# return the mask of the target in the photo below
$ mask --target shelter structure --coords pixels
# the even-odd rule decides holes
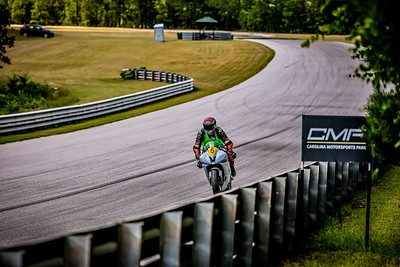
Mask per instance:
[[[232,40],[232,36],[231,33],[227,32],[214,32],[215,30],[215,26],[218,22],[218,21],[208,16],[206,16],[202,18],[195,21],[200,24],[200,31],[198,32],[192,32],[186,31],[181,33],[181,36],[182,40],[190,41],[193,40]],[[206,32],[205,29],[206,25],[211,25],[210,28],[212,28],[212,33],[210,32]],[[178,39],[180,35],[180,33],[179,32],[178,35]]]
[[[214,25],[218,23],[218,21],[208,16],[206,16],[200,19],[196,20],[196,22],[201,24],[200,35],[200,40],[208,39],[215,40],[215,32],[214,34],[215,27],[213,27],[213,30],[212,35],[206,35],[205,30],[204,28],[206,24]]]

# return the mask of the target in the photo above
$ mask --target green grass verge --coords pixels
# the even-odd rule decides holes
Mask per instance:
[[[75,104],[81,104],[123,95],[161,86],[165,84],[156,82],[124,80],[120,76],[121,69],[145,66],[149,70],[157,70],[177,73],[193,78],[195,91],[175,98],[116,114],[74,124],[15,135],[0,136],[0,143],[12,142],[78,130],[128,118],[200,98],[227,89],[248,79],[264,68],[274,56],[274,51],[260,44],[252,42],[239,40],[227,41],[187,41],[177,40],[177,33],[165,32],[165,42],[154,42],[154,31],[138,30],[133,29],[48,27],[55,30],[57,37],[49,39],[17,37],[15,46],[6,53],[12,59],[12,64],[5,67],[0,74],[0,82],[4,82],[13,75],[27,73],[32,81],[49,84],[70,91],[78,100]]]
[[[323,227],[315,234],[311,238],[306,247],[306,252],[293,259],[282,262],[279,266],[374,266],[400,266],[400,167],[394,167],[389,171],[372,187],[371,200],[370,234],[369,249],[365,249],[366,193],[364,192],[358,195],[351,204],[343,207],[337,216],[328,218]]]

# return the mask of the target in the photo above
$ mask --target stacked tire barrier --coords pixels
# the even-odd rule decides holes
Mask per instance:
[[[279,261],[295,252],[299,244],[331,214],[344,203],[358,190],[364,187],[369,174],[368,163],[340,162],[319,162],[308,166],[302,170],[296,170],[263,180],[249,186],[213,196],[201,202],[187,205],[133,222],[129,222],[89,233],[71,236],[36,245],[11,249],[0,252],[0,265],[5,267],[34,266],[197,266],[266,266]]]
[[[22,131],[57,125],[79,121],[110,114],[134,108],[146,104],[162,100],[181,94],[189,92],[193,90],[193,79],[180,75],[166,72],[144,71],[135,71],[136,75],[135,79],[149,80],[165,82],[171,82],[172,84],[152,89],[145,91],[104,100],[85,104],[69,106],[23,113],[4,115],[0,115],[0,134],[10,134]]]

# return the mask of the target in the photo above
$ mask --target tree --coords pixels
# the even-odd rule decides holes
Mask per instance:
[[[180,28],[185,28],[190,29],[197,28],[198,26],[195,21],[203,16],[200,12],[202,4],[199,0],[166,0],[166,4],[167,8],[172,19],[173,27]]]
[[[364,136],[371,146],[374,154],[389,163],[400,164],[400,43],[400,19],[397,13],[396,0],[327,0],[323,10],[326,15],[325,22],[329,22],[321,26],[320,30],[322,34],[341,33],[348,31],[350,40],[354,41],[353,57],[362,61],[356,71],[356,75],[373,85],[374,91],[370,98],[366,107],[367,113],[366,117],[367,123],[363,128]],[[330,23],[329,19],[334,19]]]
[[[6,56],[5,55],[6,51],[6,47],[10,48],[13,47],[14,43],[14,37],[9,37],[8,34],[8,28],[6,27],[10,26],[10,23],[11,19],[9,10],[7,9],[5,5],[1,4],[0,5],[0,57],[0,62],[6,63],[7,64],[11,64],[11,63],[10,59]],[[0,69],[3,68],[2,64],[1,66],[0,64]]]
[[[219,21],[218,26],[222,29],[237,29],[240,27],[238,21],[238,20],[240,13],[241,7],[242,9],[241,4],[239,0],[219,0],[221,1],[217,1],[215,8],[216,9],[218,13],[217,20]]]
[[[155,8],[157,13],[156,20],[156,22],[162,22],[167,25],[171,25],[171,21],[168,16],[168,10],[165,2],[167,1],[163,0],[156,0],[155,4]]]
[[[104,18],[106,11],[105,12],[105,7],[103,1],[95,0],[82,0],[81,3],[81,25],[86,26],[94,26],[92,27],[100,26],[104,26],[105,18]]]
[[[14,23],[22,24],[29,23],[31,19],[31,12],[33,8],[34,4],[34,2],[30,0],[26,1],[27,0],[14,0],[10,5],[11,21]]]
[[[372,83],[375,89],[380,91],[388,86],[394,85],[394,88],[398,93],[400,89],[400,52],[398,48],[400,44],[400,22],[397,12],[393,7],[397,4],[395,0],[366,0],[362,1],[352,0],[348,0],[342,5],[331,12],[336,19],[333,23],[323,29],[325,32],[336,31],[344,29],[350,25],[354,25],[350,32],[350,39],[355,41],[354,57],[365,61],[358,70],[359,76]],[[330,0],[325,8],[329,8],[329,2],[334,2]]]
[[[32,18],[34,22],[41,24],[47,24],[56,25],[60,23],[64,20],[64,11],[65,3],[61,0],[36,0],[33,7],[32,12]]]
[[[65,3],[64,11],[65,15],[64,22],[63,20],[62,24],[69,25],[79,25],[81,21],[81,16],[80,12],[81,2],[80,0],[66,0]]]
[[[209,16],[217,20],[218,24],[212,26],[216,29],[231,30],[282,32],[308,32],[314,28],[320,5],[324,0],[192,0],[0,0],[3,5],[10,7],[11,19],[12,23],[34,23],[58,25],[105,26],[151,28],[155,23],[163,22],[166,28],[179,28],[194,29],[198,27],[196,20],[204,16]]]
[[[155,23],[155,21],[157,14],[155,7],[155,1],[153,0],[138,0],[140,1],[136,1],[137,10],[140,20],[139,24],[138,25],[142,28],[148,28],[152,27]]]
[[[243,30],[260,31],[270,31],[272,30],[270,26],[271,20],[271,14],[275,7],[275,5],[271,3],[268,3],[268,1],[263,1],[255,0],[253,1],[248,1],[246,5],[241,8],[239,16],[239,23]]]

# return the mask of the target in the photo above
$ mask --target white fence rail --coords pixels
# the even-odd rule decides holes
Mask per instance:
[[[153,102],[169,98],[176,95],[185,93],[193,90],[193,79],[179,75],[167,73],[143,71],[138,78],[141,79],[148,76],[148,79],[176,82],[172,84],[152,89],[145,91],[104,100],[85,104],[62,107],[37,111],[0,116],[0,134],[9,134],[21,131],[28,130],[65,123],[73,122],[113,113],[129,109]]]

